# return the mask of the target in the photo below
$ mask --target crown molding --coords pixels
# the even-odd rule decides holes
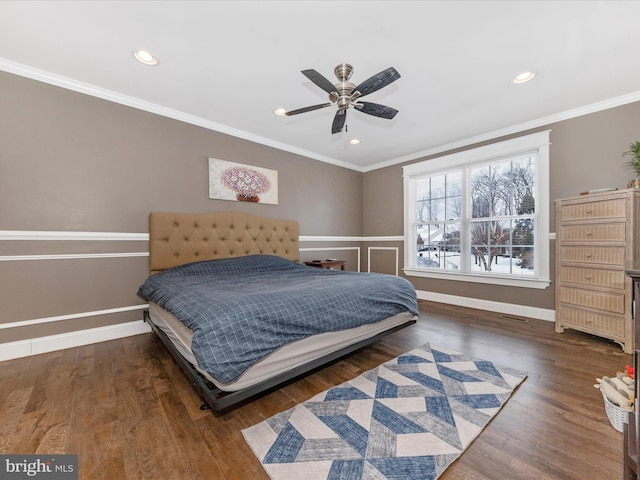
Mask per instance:
[[[392,159],[365,167],[346,162],[237,129],[176,110],[62,76],[0,58],[0,70],[74,91],[184,122],[291,153],[363,173],[415,160],[512,134],[627,104],[640,101],[640,91],[543,117],[530,121],[464,139]]]
[[[0,58],[0,70],[70,90],[166,117],[253,142],[291,153],[345,168],[362,172],[362,168],[356,165],[296,147],[291,145],[253,134],[202,118],[123,94],[65,77]]]
[[[596,103],[543,117],[530,121],[518,124],[505,128],[485,133],[429,149],[388,160],[388,161],[378,163],[362,169],[363,173],[395,165],[400,163],[412,161],[450,151],[456,149],[491,140],[532,129],[550,125],[559,122],[639,101],[640,101],[640,91],[629,94]]]

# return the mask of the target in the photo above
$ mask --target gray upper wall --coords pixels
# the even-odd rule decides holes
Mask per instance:
[[[581,192],[604,187],[626,188],[627,182],[635,176],[632,170],[624,166],[623,154],[631,142],[640,140],[640,101],[622,106],[547,125],[521,133],[466,147],[365,173],[363,181],[363,236],[388,235],[403,235],[403,191],[402,166],[417,162],[543,130],[551,130],[550,163],[550,232],[555,232],[554,199],[577,195]],[[407,278],[420,290],[548,309],[554,309],[554,292],[553,285],[545,290],[510,287],[412,277]],[[554,242],[551,240],[551,272],[553,273]]]
[[[2,170],[0,177],[0,230],[63,230],[129,232],[146,232],[148,211],[197,212],[242,211],[273,218],[297,219],[302,235],[360,235],[362,231],[361,199],[361,173],[272,148],[154,114],[0,71],[0,163]],[[279,187],[279,205],[250,204],[208,199],[208,161],[209,157],[277,170]]]

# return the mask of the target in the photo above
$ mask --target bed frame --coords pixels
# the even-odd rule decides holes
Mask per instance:
[[[299,261],[298,231],[298,221],[268,219],[249,214],[239,213],[192,214],[152,212],[149,218],[149,269],[151,275],[176,266],[191,262],[256,254],[268,254],[280,256],[293,261]],[[221,391],[180,354],[169,338],[150,319],[149,312],[145,310],[144,317],[203,400],[202,409],[211,409],[215,415],[220,415],[258,396],[269,392],[300,377],[329,364],[392,333],[415,323],[416,319],[412,318],[379,334],[351,345],[245,389],[233,392]]]

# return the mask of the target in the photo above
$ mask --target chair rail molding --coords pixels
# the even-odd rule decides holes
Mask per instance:
[[[24,327],[34,325],[68,320],[82,318],[112,314],[138,310],[143,310],[148,308],[149,304],[140,304],[131,306],[121,307],[94,311],[82,312],[71,314],[39,318],[7,323],[0,323],[0,330],[4,329]]]
[[[122,241],[134,241],[149,242],[149,237],[148,233],[72,231],[32,231],[0,230],[0,241]],[[0,262],[5,261],[63,260],[84,259],[141,257],[148,256],[148,251],[139,251],[137,252],[117,252],[70,254],[15,255],[8,255],[0,256]],[[299,242],[343,242],[347,243],[356,242],[403,242],[404,236],[299,236]],[[360,247],[302,247],[299,251],[346,250],[358,250],[358,265],[360,265]]]

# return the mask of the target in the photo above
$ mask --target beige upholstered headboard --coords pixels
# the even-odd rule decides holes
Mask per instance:
[[[232,212],[228,213],[192,214],[151,212],[149,218],[149,249],[150,253],[149,268],[151,275],[176,266],[191,262],[256,254],[270,254],[280,256],[295,261],[299,261],[299,246],[298,242],[299,228],[297,221],[268,219],[249,214]]]

